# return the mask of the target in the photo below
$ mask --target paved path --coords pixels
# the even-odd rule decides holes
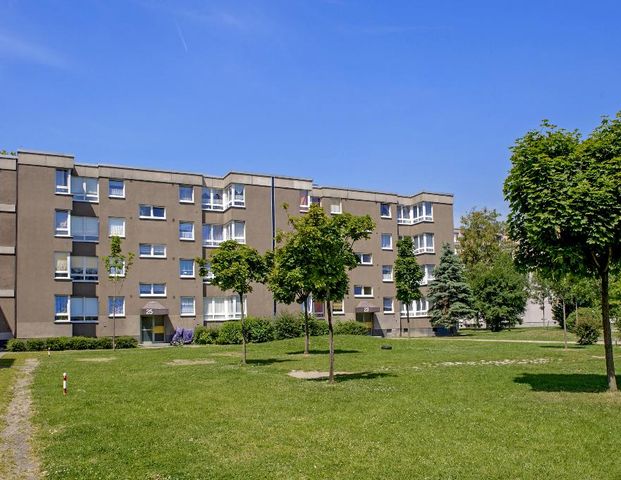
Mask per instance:
[[[4,417],[5,429],[0,435],[0,456],[4,464],[6,478],[18,480],[36,480],[41,478],[40,466],[37,458],[34,454],[32,447],[33,429],[31,421],[32,409],[32,400],[30,388],[33,380],[33,373],[38,364],[38,359],[28,358],[22,366],[14,367],[18,369],[11,393],[12,397]]]

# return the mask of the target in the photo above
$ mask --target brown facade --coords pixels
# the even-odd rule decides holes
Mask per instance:
[[[364,255],[365,263],[351,272],[350,292],[335,318],[368,321],[375,333],[390,336],[405,332],[408,328],[395,297],[395,284],[385,272],[394,263],[399,236],[433,234],[433,246],[420,251],[420,264],[436,265],[442,243],[453,244],[452,195],[423,193],[410,197],[335,188],[314,187],[311,180],[233,173],[221,178],[119,167],[75,164],[72,156],[19,152],[18,157],[0,157],[0,335],[24,338],[81,335],[112,336],[113,324],[109,311],[109,298],[114,297],[114,284],[107,277],[101,257],[109,254],[111,229],[118,229],[124,219],[123,250],[137,255],[122,285],[124,311],[117,310],[116,335],[130,335],[145,341],[167,341],[175,328],[219,323],[236,317],[234,296],[202,281],[195,266],[194,276],[181,261],[208,255],[223,238],[238,238],[263,252],[272,248],[275,231],[287,228],[287,203],[289,215],[302,212],[311,201],[319,201],[329,213],[371,214],[377,226],[370,239],[358,243],[355,250]],[[267,288],[258,285],[246,300],[249,315],[272,316],[276,307]],[[398,205],[419,205],[426,201],[430,215],[405,222],[398,221]],[[422,303],[408,327],[414,335],[432,334]],[[202,195],[213,190],[213,198],[224,195],[232,204],[227,207],[221,198],[203,204]],[[277,311],[298,310],[299,306],[276,305]],[[393,299],[394,311],[387,311],[387,299]],[[68,185],[63,191],[62,182],[66,171]],[[189,238],[189,222],[193,225],[193,238]],[[118,195],[121,180],[124,194]]]

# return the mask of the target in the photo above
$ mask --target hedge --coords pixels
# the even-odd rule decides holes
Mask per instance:
[[[10,339],[7,344],[7,350],[12,352],[27,351],[43,351],[49,349],[54,351],[69,350],[81,350],[108,349],[112,348],[112,337],[87,337],[75,336],[73,337],[56,337],[44,339]],[[121,336],[116,338],[116,347],[120,349],[131,348],[136,348],[138,345],[138,341],[132,337]]]

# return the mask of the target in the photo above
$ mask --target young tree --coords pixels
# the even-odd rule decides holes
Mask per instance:
[[[210,256],[210,264],[213,277],[211,281],[212,285],[219,287],[222,291],[233,290],[239,297],[241,309],[242,351],[242,363],[246,364],[247,357],[246,352],[246,341],[244,301],[244,296],[253,290],[252,283],[265,283],[268,270],[268,264],[265,258],[259,254],[256,249],[229,239],[221,243],[214,253]],[[202,258],[196,258],[199,267],[200,277],[207,276],[207,261]]]
[[[116,325],[117,303],[119,299],[119,294],[122,288],[125,279],[133,263],[134,256],[134,252],[123,253],[122,248],[122,242],[120,237],[116,236],[112,236],[110,240],[110,255],[102,257],[108,277],[108,280],[112,282],[114,295],[112,299],[112,309],[113,329],[112,344],[114,350],[116,347]]]
[[[309,211],[304,215],[297,217],[292,217],[290,221],[296,236],[300,235],[304,240],[306,246],[305,257],[305,274],[314,299],[325,301],[328,321],[330,351],[329,358],[329,383],[334,383],[334,338],[331,301],[342,300],[348,291],[349,279],[347,272],[358,265],[358,259],[352,247],[356,241],[369,238],[375,225],[369,215],[361,216],[356,216],[346,213],[329,217],[319,205],[311,205]]]
[[[466,280],[462,263],[452,250],[446,243],[442,248],[440,263],[434,271],[434,280],[429,288],[428,299],[430,303],[429,313],[431,318],[430,322],[434,327],[443,326],[453,332],[458,328],[459,320],[471,318],[476,314],[472,308],[472,292]]]
[[[491,264],[498,254],[503,250],[507,250],[508,246],[506,240],[504,240],[505,226],[499,219],[500,214],[496,210],[484,208],[480,210],[473,209],[465,215],[461,217],[462,231],[462,235],[459,240],[459,255],[466,269],[469,269],[482,263],[487,264]]]
[[[609,305],[609,271],[621,262],[621,122],[621,111],[614,119],[604,118],[599,126],[583,141],[578,131],[567,131],[544,121],[541,130],[533,130],[517,140],[512,148],[512,167],[504,186],[504,195],[510,206],[508,221],[510,237],[516,241],[516,258],[522,266],[543,270],[575,273],[581,276],[596,276],[600,282],[602,319],[609,391],[617,391],[612,344]]]
[[[396,290],[396,298],[406,306],[406,316],[408,327],[408,338],[410,335],[410,306],[412,302],[421,298],[420,286],[424,273],[417,261],[414,252],[413,242],[411,236],[405,236],[397,242],[397,256],[394,267]],[[399,315],[400,323],[399,337],[402,335],[401,317]]]

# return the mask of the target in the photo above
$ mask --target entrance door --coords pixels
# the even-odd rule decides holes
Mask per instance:
[[[356,321],[363,323],[368,328],[370,335],[373,330],[373,326],[374,314],[370,312],[365,312],[363,313],[356,313]]]
[[[153,315],[149,316],[141,316],[141,342],[144,343],[165,342],[165,331],[164,316],[160,315]]]

